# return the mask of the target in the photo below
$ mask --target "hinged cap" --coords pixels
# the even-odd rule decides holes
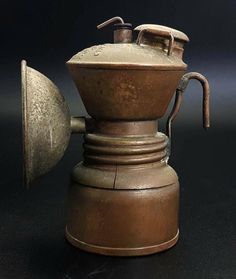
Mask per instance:
[[[135,31],[139,31],[139,32],[146,29],[157,31],[170,32],[173,36],[175,40],[185,42],[189,42],[189,40],[188,36],[184,33],[180,31],[166,26],[153,24],[143,24],[138,26],[133,30]]]

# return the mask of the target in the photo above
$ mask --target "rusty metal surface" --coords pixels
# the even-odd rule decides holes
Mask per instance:
[[[153,182],[156,188],[166,186],[178,181],[178,177],[173,169],[163,161],[164,162],[135,165],[130,166],[124,165],[92,165],[85,164],[82,162],[75,167],[73,172],[72,179],[74,182],[96,188],[106,189],[121,189],[125,190],[134,189],[148,189],[153,188]]]
[[[134,134],[125,135],[121,134],[120,136],[112,134],[111,135],[101,134],[86,134],[84,145],[84,161],[79,164],[74,168],[72,178],[73,181],[83,185],[87,185],[91,187],[107,188],[112,189],[144,189],[152,188],[154,182],[156,187],[162,187],[178,181],[178,178],[175,172],[166,162],[166,150],[168,139],[164,134],[156,131],[155,134],[144,135],[140,129],[140,135]],[[120,122],[119,125],[122,126],[122,124],[127,128],[127,122]],[[145,124],[150,127],[150,121]],[[144,123],[139,127],[144,127]],[[133,123],[128,124],[132,127]]]
[[[185,71],[185,70],[162,71],[146,70],[112,69],[81,68],[79,64],[68,64],[69,69],[73,79],[78,89],[86,109],[89,115],[96,119],[115,120],[147,120],[156,119],[162,117],[166,111],[170,101],[173,96],[181,78]]]
[[[98,121],[99,131],[108,128],[115,131],[111,134],[101,133],[85,134],[84,155],[84,160],[74,168],[69,189],[68,212],[66,236],[71,244],[88,251],[109,255],[124,256],[145,255],[168,249],[175,244],[178,238],[178,217],[179,187],[178,178],[174,170],[167,164],[166,157],[167,136],[157,131],[155,121],[147,121],[137,122],[138,129],[133,129],[134,133],[124,135],[123,131],[130,127],[132,132],[134,122],[110,122]],[[116,129],[116,123],[120,126]]]
[[[175,119],[179,111],[182,101],[184,92],[187,87],[188,84],[191,79],[195,79],[201,83],[203,89],[202,94],[203,92],[202,112],[203,116],[203,128],[207,130],[210,126],[210,89],[209,84],[206,78],[202,75],[198,73],[194,72],[190,72],[190,73],[185,74],[181,79],[180,83],[176,91],[175,102],[169,117],[168,118],[166,126],[166,132],[169,138],[171,138],[171,127],[172,123]]]
[[[140,32],[136,43],[119,43],[99,45],[88,48],[74,55],[67,63],[68,68],[77,87],[89,115],[96,119],[111,120],[147,120],[159,118],[163,116],[180,80],[186,69],[186,65],[182,60],[182,56],[178,53],[172,52],[175,37],[168,28],[159,30],[155,27],[147,29],[143,28]],[[158,45],[146,44],[142,46],[143,37],[147,33],[157,42],[165,40],[169,41],[167,51]],[[116,32],[126,32],[127,28],[122,31],[122,26],[125,24],[122,20]],[[103,27],[118,18],[116,17],[99,26],[99,28]],[[184,46],[179,46],[180,49]]]
[[[46,173],[55,165],[59,162],[63,155],[68,144],[71,132],[70,123],[70,116],[68,108],[63,97],[56,86],[47,78],[39,72],[27,66],[26,61],[22,61],[21,67],[22,87],[22,101],[23,111],[22,115],[23,121],[23,135],[24,157],[24,169],[25,183],[27,186],[36,178]]]
[[[149,121],[151,120],[143,121],[109,121],[95,120],[91,118],[92,119],[87,119],[87,123],[89,122],[89,124],[87,124],[87,131],[89,133],[93,133],[107,135],[129,136],[130,135],[147,136],[153,136],[156,134],[158,125],[157,121]]]
[[[121,17],[115,17],[98,26],[99,29],[115,21],[121,22],[115,25],[114,38],[115,44],[107,44],[90,47],[78,53],[68,61],[67,65],[88,112],[92,119],[85,119],[78,117],[70,118],[68,109],[63,98],[53,83],[41,74],[22,63],[22,90],[24,109],[23,119],[25,138],[26,173],[28,182],[45,173],[60,160],[68,143],[71,132],[84,134],[84,160],[75,167],[72,174],[69,192],[66,236],[69,242],[78,247],[88,251],[107,255],[126,256],[144,255],[166,250],[175,244],[178,239],[179,184],[177,174],[168,164],[168,137],[162,133],[158,132],[156,120],[163,116],[177,88],[176,101],[167,125],[171,126],[171,122],[178,112],[181,102],[182,94],[190,79],[195,78],[202,83],[204,95],[203,110],[205,127],[209,127],[209,85],[205,78],[196,72],[184,75],[187,67],[182,58],[185,43],[189,39],[184,33],[170,28],[156,25],[143,25],[136,28],[139,33],[137,41],[132,43],[132,32],[130,24],[125,23]]]
[[[131,165],[150,163],[155,162],[161,160],[165,158],[166,154],[165,148],[167,144],[167,138],[164,134],[160,133],[156,133],[153,137],[141,137],[135,136],[131,137],[119,137],[90,134],[85,134],[85,140],[84,149],[85,147],[84,159],[85,163],[94,164]]]
[[[68,212],[68,217],[66,233],[67,238],[73,245],[89,251],[104,254],[120,256],[128,256],[141,255],[153,253],[167,249],[174,245],[177,240],[178,230],[178,217],[179,187],[178,182],[165,187],[155,188],[155,181],[153,181],[153,189],[125,190],[116,190],[93,188],[73,183],[69,189]]]

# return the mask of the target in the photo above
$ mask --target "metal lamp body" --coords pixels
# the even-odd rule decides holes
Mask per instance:
[[[89,115],[96,119],[119,120],[137,120],[135,121],[144,120],[156,119],[163,116],[173,96],[181,78],[185,72],[185,70],[180,70],[176,71],[172,70],[161,70],[145,69],[139,70],[135,69],[131,70],[123,69],[107,69],[81,68],[77,66],[68,65],[71,74],[76,84]]]
[[[71,244],[87,251],[106,255],[123,256],[134,256],[151,254],[165,250],[171,247],[177,242],[179,233],[178,228],[179,190],[179,186],[177,182],[168,186],[164,186],[157,189],[153,184],[153,189],[125,190],[110,190],[99,188],[93,188],[74,182],[70,187],[68,209],[68,217],[66,231],[66,237]],[[136,175],[133,170],[131,176]],[[130,178],[126,172],[127,179],[131,179]]]
[[[86,134],[85,139],[85,145],[84,160],[74,168],[69,189],[66,236],[70,243],[82,249],[89,251],[107,255],[124,256],[133,256],[150,254],[170,248],[175,244],[178,238],[179,183],[176,173],[166,162],[166,153],[167,137],[163,134],[156,131],[155,121],[138,122],[126,122],[125,126],[143,124],[142,130],[148,126],[153,128],[152,134],[126,136],[122,135]],[[116,129],[116,123],[109,124]],[[120,129],[124,123],[120,122]]]
[[[133,34],[130,24],[126,23],[118,16],[98,26],[99,29],[114,21],[120,21],[115,25],[114,44],[107,44],[90,47],[74,55],[66,64],[77,87],[90,118],[70,117],[68,108],[56,86],[43,75],[22,63],[22,86],[25,174],[27,184],[37,177],[46,173],[61,159],[69,141],[70,133],[84,133],[84,160],[74,167],[72,174],[67,207],[66,237],[71,244],[87,251],[101,254],[117,256],[134,256],[151,254],[165,250],[173,246],[178,239],[179,184],[177,174],[168,164],[169,152],[168,148],[171,137],[171,125],[180,108],[184,91],[190,79],[198,79],[203,87],[203,105],[204,127],[209,127],[209,86],[207,80],[198,73],[185,74],[187,66],[182,60],[184,45],[188,41],[188,37],[180,31],[160,25],[141,25],[134,29],[138,34],[136,42],[132,40]],[[164,115],[175,92],[176,96],[175,103],[167,122],[167,136],[157,130],[157,120]]]

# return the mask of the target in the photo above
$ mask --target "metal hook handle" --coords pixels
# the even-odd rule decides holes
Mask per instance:
[[[208,129],[210,126],[210,109],[209,105],[210,91],[209,84],[207,80],[204,76],[199,73],[195,72],[191,72],[186,74],[182,77],[182,78],[176,91],[175,101],[171,112],[168,118],[166,126],[166,131],[168,138],[169,136],[169,141],[171,141],[171,135],[172,123],[175,119],[180,108],[183,98],[183,94],[188,84],[191,79],[195,79],[199,81],[201,83],[203,90],[203,125],[204,129]]]
[[[124,21],[121,17],[117,16],[115,17],[114,17],[98,25],[97,24],[97,29],[99,29],[103,28],[108,25],[114,22],[121,22],[119,23],[124,24]]]
[[[143,42],[142,41],[144,33],[151,33],[158,36],[166,38],[169,40],[168,50],[167,55],[169,56],[172,52],[174,40],[174,38],[173,34],[169,31],[160,30],[148,28],[144,28],[146,29],[143,29],[139,32],[136,43],[139,45]]]

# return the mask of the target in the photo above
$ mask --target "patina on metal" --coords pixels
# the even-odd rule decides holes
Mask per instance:
[[[71,117],[64,99],[55,85],[40,73],[26,66],[26,62],[22,61],[22,90],[24,141],[26,177],[27,183],[50,170],[62,157],[67,146],[71,133],[84,133],[84,160],[73,168],[69,190],[67,214],[66,237],[71,244],[86,251],[115,256],[132,256],[145,255],[162,251],[170,248],[177,242],[179,235],[178,222],[179,200],[179,185],[177,173],[168,164],[171,125],[180,108],[184,91],[190,79],[195,79],[201,82],[203,89],[203,123],[205,128],[210,127],[209,112],[209,85],[205,77],[197,73],[186,73],[187,66],[183,61],[184,44],[190,40],[185,34],[179,31],[165,26],[150,24],[143,24],[132,30],[132,25],[119,17],[114,17],[97,26],[99,30],[109,24],[114,24],[114,43],[93,46],[77,53],[66,63],[80,94],[87,111],[91,118]],[[157,120],[164,115],[176,91],[175,103],[167,121],[167,136],[158,130]]]
[[[132,28],[132,24],[128,23],[125,23],[123,19],[122,18],[117,16],[118,17],[114,17],[98,25],[97,28],[99,29],[103,28],[108,25],[115,22],[120,22],[116,24],[114,26],[114,43],[131,43],[132,41],[132,33],[133,35]]]
[[[171,139],[171,129],[172,123],[175,119],[179,111],[182,102],[183,96],[183,94],[189,82],[189,80],[193,79],[197,80],[201,83],[203,90],[203,111],[202,109],[203,115],[203,128],[207,130],[210,126],[210,109],[209,111],[210,89],[209,84],[206,78],[202,75],[198,73],[194,72],[191,72],[186,74],[182,77],[178,87],[176,90],[175,100],[174,105],[170,114],[167,121],[166,128],[166,133],[169,138],[170,141]]]
[[[26,61],[22,61],[21,68],[22,83],[23,123],[23,133],[25,172],[25,182],[28,187],[32,180],[48,172],[62,157],[67,147],[70,136],[70,115],[68,107],[63,97],[60,93],[58,88],[46,77],[37,71],[27,66]]]
[[[83,118],[71,118],[69,110],[64,98],[55,84],[45,76],[31,67],[28,67],[26,61],[21,61],[22,106],[23,110],[22,114],[23,130],[24,169],[24,177],[25,185],[28,187],[33,180],[43,175],[52,169],[62,158],[69,142],[71,132],[81,133],[85,131],[85,122]]]

